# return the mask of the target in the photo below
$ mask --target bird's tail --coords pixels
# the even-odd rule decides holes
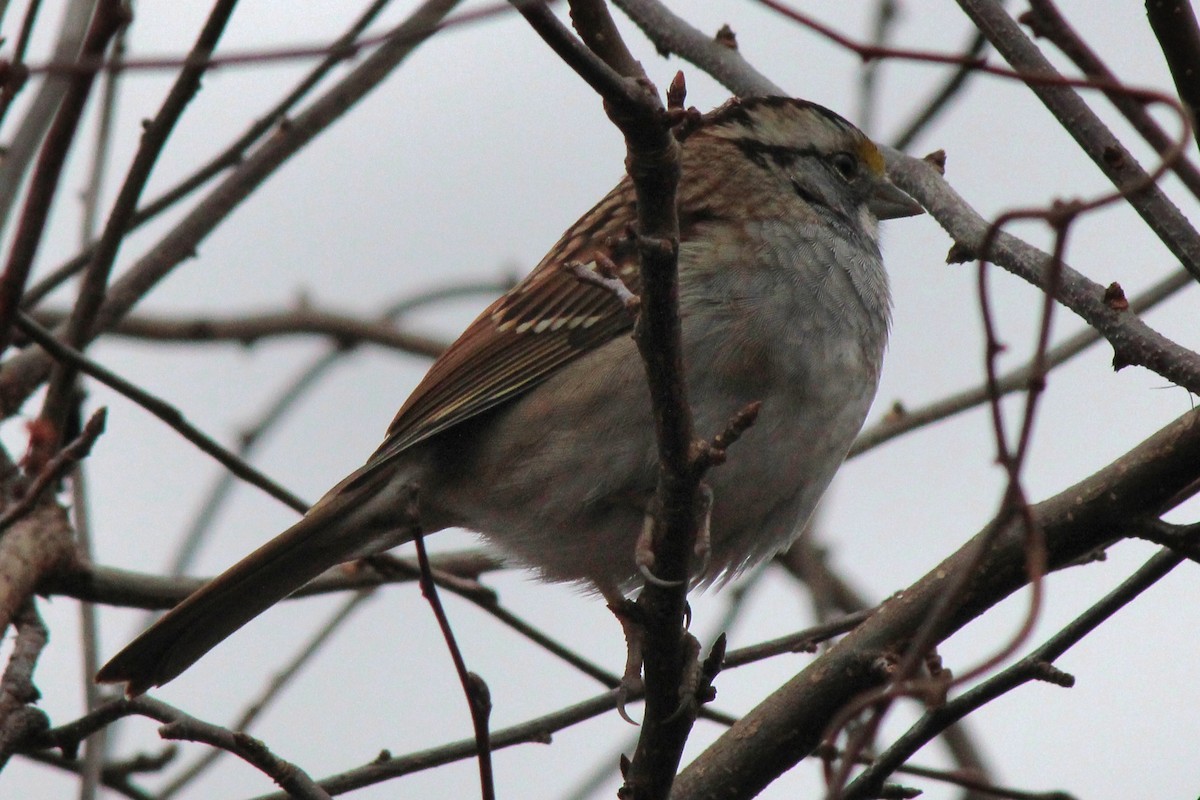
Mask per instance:
[[[112,658],[96,675],[97,683],[126,683],[126,692],[131,698],[172,680],[232,633],[330,567],[411,539],[414,522],[409,517],[407,533],[398,518],[397,497],[385,497],[387,490],[347,480],[311,509],[304,518],[186,598]]]

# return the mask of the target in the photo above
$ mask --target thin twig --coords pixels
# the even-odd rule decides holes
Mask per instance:
[[[42,468],[20,499],[8,506],[0,516],[0,538],[18,520],[27,514],[37,505],[46,489],[61,480],[63,476],[81,460],[87,456],[96,440],[104,431],[107,414],[106,408],[100,408],[90,417],[77,438],[54,455]]]
[[[130,219],[125,233],[131,232],[170,208],[224,171],[240,164],[251,147],[284,119],[333,68],[354,55],[348,47],[392,0],[375,0],[343,35],[329,45],[329,54],[315,67],[278,103],[262,115],[220,153],[137,210]],[[90,262],[98,243],[93,242],[78,254],[46,275],[26,291],[22,307],[31,308]]]
[[[76,564],[72,568],[47,577],[37,589],[48,594],[74,598],[116,607],[156,610],[169,609],[208,582],[211,578],[170,577],[90,564]],[[311,596],[345,592],[349,590],[370,589],[383,585],[415,582],[419,573],[418,565],[410,561],[401,569],[392,569],[382,572],[367,568],[349,570],[339,567],[332,568],[289,596],[288,601]],[[455,553],[435,554],[432,559],[436,574],[457,577],[462,596],[481,596],[489,592],[477,583],[481,574],[502,568],[502,563],[493,556],[477,551],[465,551]],[[474,591],[467,591],[467,586],[472,584]]]
[[[879,421],[861,432],[851,449],[848,459],[863,454],[901,435],[951,417],[979,406],[988,401],[989,391],[986,383],[914,409],[899,407]],[[1182,290],[1196,282],[1187,271],[1181,269],[1173,272],[1144,291],[1128,301],[1128,311],[1139,316]],[[1066,338],[1046,353],[1046,365],[1051,368],[1062,365],[1094,344],[1104,340],[1100,331],[1092,327],[1086,327]],[[995,389],[1001,396],[1026,388],[1030,377],[1030,365],[1023,365],[996,378]]]
[[[178,409],[161,399],[133,384],[64,344],[22,312],[18,311],[15,322],[22,332],[56,359],[69,362],[81,372],[90,376],[139,405],[173,429],[203,452],[211,456],[238,477],[301,513],[306,511],[309,505],[232,452],[218,444],[215,440],[190,423]]]
[[[192,255],[198,245],[244,200],[286,161],[325,130],[386,77],[437,29],[438,24],[459,0],[426,0],[393,33],[392,37],[355,68],[344,79],[314,101],[285,128],[265,142],[225,178],[139,260],[128,268],[110,287],[93,329],[93,335],[115,324],[161,280]],[[44,380],[53,363],[44,352],[32,349],[10,358],[0,376],[0,416],[11,415]]]
[[[144,124],[139,146],[111,209],[103,231],[81,281],[76,299],[63,339],[68,346],[82,351],[95,335],[93,329],[105,298],[105,292],[121,242],[142,193],[173,129],[191,100],[199,90],[204,67],[187,66],[180,73],[155,117]],[[40,419],[57,431],[65,417],[76,376],[74,366],[60,361],[51,377]],[[217,0],[192,47],[191,54],[201,56],[212,54],[235,8],[237,0]]]
[[[1182,556],[1169,551],[1163,551],[1154,556],[1119,586],[1027,656],[977,687],[940,707],[929,711],[901,737],[896,741],[847,787],[843,795],[844,800],[864,800],[874,796],[888,775],[948,725],[959,720],[994,699],[1031,680],[1044,679],[1048,672],[1043,665],[1049,665],[1085,636],[1159,580],[1182,562]]]
[[[33,172],[21,215],[0,280],[0,353],[4,352],[11,341],[13,318],[19,306],[29,274],[39,247],[62,171],[93,83],[94,74],[84,73],[73,78],[50,127]],[[81,51],[81,59],[101,55],[125,18],[118,0],[100,0]]]
[[[102,87],[89,173],[81,193],[80,245],[84,246],[94,238],[98,216],[112,145],[113,124],[116,114],[118,92],[121,82],[121,72],[115,70],[105,75]],[[119,60],[124,57],[129,26],[125,25],[119,29],[112,43],[112,51],[115,59]]]
[[[248,731],[257,719],[281,693],[306,664],[310,662],[328,640],[360,605],[374,593],[374,589],[358,589],[348,598],[310,638],[308,642],[292,658],[290,662],[274,674],[266,685],[229,728],[239,733]],[[183,770],[158,791],[157,800],[168,800],[186,787],[222,758],[227,751],[220,749],[211,749]],[[94,670],[87,674],[96,674]]]
[[[107,334],[150,342],[179,343],[234,343],[247,346],[272,338],[306,335],[325,336],[335,341],[340,353],[359,344],[372,344],[403,352],[430,357],[438,356],[448,344],[443,340],[401,330],[387,320],[365,319],[349,314],[323,310],[306,305],[292,310],[217,316],[133,314],[121,320]],[[58,310],[36,311],[30,315],[46,328],[57,327],[68,315]]]
[[[421,532],[418,528],[414,539],[420,571],[420,585],[422,593],[430,605],[449,651],[466,698],[474,729],[477,762],[479,767],[482,800],[495,800],[495,790],[489,739],[489,720],[492,707],[488,686],[480,676],[468,670],[449,621],[440,600]],[[415,504],[408,515],[410,519],[417,520]]]
[[[858,127],[874,139],[875,132],[874,117],[876,109],[878,76],[881,61],[875,60],[864,64],[859,73],[858,112],[857,119]],[[871,36],[874,46],[885,47],[891,38],[899,15],[897,0],[876,0]]]
[[[975,33],[966,47],[962,50],[961,62],[941,87],[933,93],[930,99],[923,103],[913,117],[892,141],[892,146],[899,150],[907,150],[912,144],[917,139],[966,87],[971,77],[979,74],[974,65],[978,62],[987,46],[987,39],[981,34]]]

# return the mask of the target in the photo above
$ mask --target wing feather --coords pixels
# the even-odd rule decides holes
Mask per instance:
[[[632,253],[620,254],[617,242],[634,219],[634,197],[626,179],[563,236],[541,263],[520,283],[489,306],[433,365],[393,420],[385,440],[363,470],[370,470],[415,444],[517,396],[546,379],[554,371],[630,330],[634,319],[609,291],[582,282],[564,267],[572,262],[593,263],[600,252],[623,267],[632,262]],[[636,270],[620,270],[632,291],[638,291]]]

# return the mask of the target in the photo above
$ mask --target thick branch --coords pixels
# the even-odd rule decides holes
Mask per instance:
[[[966,565],[975,564],[972,580],[959,605],[946,614],[935,635],[940,642],[1027,583],[1025,529],[1019,520],[998,533],[986,529],[907,590],[893,597],[874,615],[744,717],[680,775],[671,796],[676,800],[750,798],[814,750],[827,724],[841,708],[864,691],[880,686],[887,678],[874,668],[878,656],[898,651],[925,622],[946,587]],[[1200,473],[1200,412],[1189,412],[1096,474],[1031,509],[1044,532],[1049,568],[1059,570],[1103,547],[1122,534],[1122,526],[1145,516],[1157,516],[1183,500]],[[992,542],[982,555],[976,551],[983,540]]]

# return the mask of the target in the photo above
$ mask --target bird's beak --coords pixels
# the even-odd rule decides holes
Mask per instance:
[[[924,213],[923,209],[917,202],[886,178],[881,178],[876,185],[872,194],[867,201],[868,208],[877,219],[884,220],[914,216]]]

